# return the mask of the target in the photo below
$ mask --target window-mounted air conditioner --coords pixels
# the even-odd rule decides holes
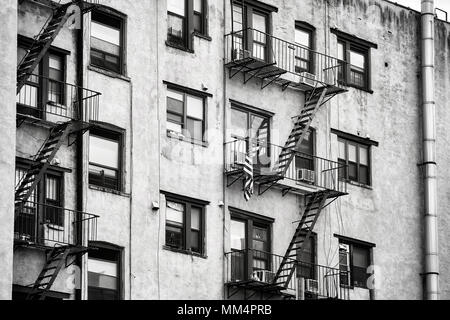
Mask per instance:
[[[308,86],[315,87],[316,83],[316,75],[315,75],[311,73],[305,72],[301,72],[300,75],[300,83],[308,85]]]
[[[249,50],[239,49],[234,49],[233,52],[233,60],[238,60],[245,59],[251,57],[251,52]]]
[[[311,279],[305,279],[305,292],[307,293],[318,294],[319,290],[319,284],[317,280]]]
[[[256,270],[258,271],[254,271],[252,275],[252,279],[259,282],[270,283],[272,283],[275,278],[275,273],[268,270]]]
[[[305,169],[298,169],[297,172],[297,181],[300,182],[314,183],[315,181],[315,172],[311,170]]]

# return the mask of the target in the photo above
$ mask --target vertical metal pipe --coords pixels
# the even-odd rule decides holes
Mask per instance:
[[[437,175],[436,152],[436,126],[435,121],[434,78],[435,55],[434,54],[434,0],[421,0],[422,65],[422,87],[423,131],[423,151],[424,185],[424,259],[424,275],[425,279],[424,298],[428,300],[439,300],[439,268],[438,245],[437,204]]]

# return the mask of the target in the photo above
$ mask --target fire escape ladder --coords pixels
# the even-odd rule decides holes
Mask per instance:
[[[34,164],[29,169],[17,186],[15,191],[16,215],[21,205],[28,200],[45,174],[56,154],[64,142],[68,138],[70,134],[80,130],[78,121],[69,121],[54,127],[51,131],[48,137],[34,158]]]
[[[281,286],[287,288],[295,272],[297,265],[297,259],[303,252],[305,243],[308,241],[312,234],[314,227],[329,196],[330,191],[320,191],[322,192],[317,192],[307,197],[306,204],[303,214],[297,228],[279,267],[272,283],[277,286]]]
[[[308,133],[311,124],[317,112],[324,102],[328,88],[326,87],[319,88],[316,88],[309,93],[303,109],[302,108],[300,115],[296,119],[294,126],[279,156],[278,161],[275,166],[275,170],[279,175],[284,176],[286,173],[294,157],[294,150],[300,145]]]
[[[73,1],[62,5],[54,10],[53,14],[49,18],[37,36],[36,36],[34,41],[27,53],[19,64],[17,70],[17,93],[18,95],[27,80],[38,65],[67,21],[70,17],[77,13],[68,11],[68,9],[71,5],[76,4],[81,5],[79,1]],[[79,10],[83,13],[87,12],[94,7],[88,5],[87,9]]]
[[[62,246],[60,247],[54,247],[50,252],[47,257],[47,261],[34,284],[32,289],[27,296],[26,300],[45,300],[46,295],[47,295],[56,279],[59,273],[65,264],[68,257],[72,252],[72,248],[68,246]]]

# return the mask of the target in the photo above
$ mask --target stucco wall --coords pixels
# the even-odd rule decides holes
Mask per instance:
[[[15,148],[15,94],[16,70],[11,62],[16,60],[16,50],[15,46],[2,45],[0,48],[0,70],[2,70],[2,80],[0,83],[0,106],[2,111],[0,125],[0,130],[2,133],[0,136],[0,174],[2,177],[2,187],[0,193],[0,218],[2,222],[0,225],[0,258],[2,262],[0,269],[0,300],[11,298],[13,269],[13,252],[14,196],[13,192],[14,188]],[[17,42],[17,1],[13,0],[7,0],[2,3],[2,7],[0,11],[0,19],[3,23],[3,30],[0,35],[0,42],[3,44]]]

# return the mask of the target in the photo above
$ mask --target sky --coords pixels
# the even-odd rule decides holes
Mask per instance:
[[[419,11],[420,11],[421,5],[421,0],[389,0],[392,2],[396,2],[403,5]],[[435,0],[435,7],[441,9],[448,12],[448,18],[450,21],[450,0]],[[437,12],[439,17],[440,17],[440,13],[438,12]]]

